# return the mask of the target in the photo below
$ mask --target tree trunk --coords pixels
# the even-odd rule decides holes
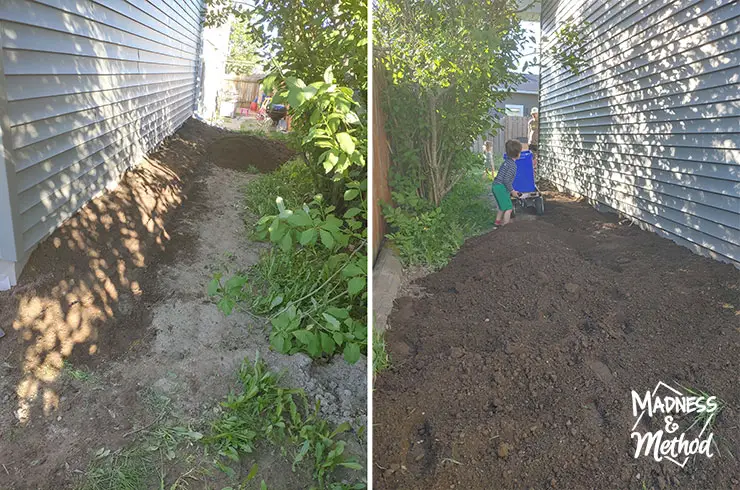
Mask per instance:
[[[441,181],[442,173],[440,172],[439,149],[438,144],[439,140],[437,112],[437,96],[431,93],[429,99],[430,134],[429,149],[429,160],[428,162],[431,180],[432,194],[432,202],[438,207],[441,202],[442,194],[441,191],[445,183]]]

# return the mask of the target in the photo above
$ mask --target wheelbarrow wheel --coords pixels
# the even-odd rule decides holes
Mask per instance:
[[[540,196],[535,199],[535,211],[537,215],[543,215],[545,211],[544,198]]]

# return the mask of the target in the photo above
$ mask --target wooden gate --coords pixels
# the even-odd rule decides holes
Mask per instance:
[[[478,152],[482,152],[484,141],[489,140],[492,144],[492,150],[494,155],[502,155],[505,151],[505,142],[510,139],[514,139],[526,144],[528,136],[528,122],[529,118],[525,116],[504,116],[501,122],[503,126],[496,134],[489,134],[484,137],[478,137],[473,146],[473,151]]]

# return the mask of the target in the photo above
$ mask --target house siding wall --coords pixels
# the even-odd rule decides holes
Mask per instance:
[[[0,81],[7,96],[7,123],[6,154],[10,156],[15,173],[15,189],[9,189],[17,205],[17,233],[21,234],[18,255],[26,256],[34,246],[94,196],[116,184],[123,172],[177,129],[193,113],[200,50],[202,0],[1,0],[0,5],[0,38],[4,76]]]
[[[578,76],[567,71],[546,56],[543,60],[540,101],[540,172],[559,187],[630,216],[645,227],[705,255],[740,265],[740,75],[740,9],[737,2],[727,0],[687,1],[683,2],[624,0],[544,0],[542,13],[543,53],[552,45],[556,28],[568,21],[587,26],[587,66]]]

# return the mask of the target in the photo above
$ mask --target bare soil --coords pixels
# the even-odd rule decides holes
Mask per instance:
[[[261,172],[269,172],[274,170],[280,165],[294,156],[295,152],[279,141],[251,135],[236,135],[223,138],[213,143],[209,150],[209,154],[216,165],[226,168],[244,171],[255,169]]]
[[[218,166],[213,144],[233,134],[190,120],[142,163],[126,173],[117,189],[92,201],[42,243],[32,255],[17,287],[0,295],[0,327],[8,334],[0,340],[0,489],[69,489],[78,484],[96,450],[104,448],[115,451],[129,446],[140,430],[157,421],[160,407],[152,406],[152,400],[170,400],[175,424],[199,427],[217,415],[219,402],[236,386],[236,369],[245,358],[254,359],[257,352],[272,370],[285,373],[285,384],[305,389],[310,397],[322,401],[322,414],[335,423],[349,421],[355,430],[366,423],[365,362],[349,367],[342,359],[319,365],[302,355],[284,356],[270,351],[266,321],[241,312],[225,318],[204,293],[214,271],[243,270],[256,263],[265,244],[250,242],[244,222],[251,219],[243,206],[244,187],[255,175]],[[307,488],[306,474],[292,472],[290,462],[276,449],[267,447],[243,461],[243,477],[255,461],[259,463],[258,479],[264,478],[272,488],[297,489]],[[208,475],[197,473],[189,488],[222,488],[226,483],[219,471]],[[164,468],[168,485],[189,468],[176,460]],[[265,170],[279,165],[271,140],[260,140],[270,163],[262,166]],[[362,459],[365,453],[357,436],[350,436],[348,450]],[[79,370],[89,375],[84,380],[74,375]]]
[[[393,368],[377,377],[374,395],[374,489],[636,489],[651,488],[740,489],[740,382],[740,273],[732,266],[698,256],[654,234],[618,222],[615,216],[600,214],[585,203],[549,191],[546,216],[533,220],[520,220],[509,226],[469,240],[447,267],[414,283],[425,293],[397,299],[386,338]],[[631,390],[652,392],[658,381],[704,391],[727,402],[713,429],[716,445],[712,459],[701,456],[690,459],[684,469],[666,460],[659,463],[648,457],[634,458]],[[639,431],[662,429],[662,416],[643,419]],[[692,421],[690,416],[681,421],[682,430]]]

